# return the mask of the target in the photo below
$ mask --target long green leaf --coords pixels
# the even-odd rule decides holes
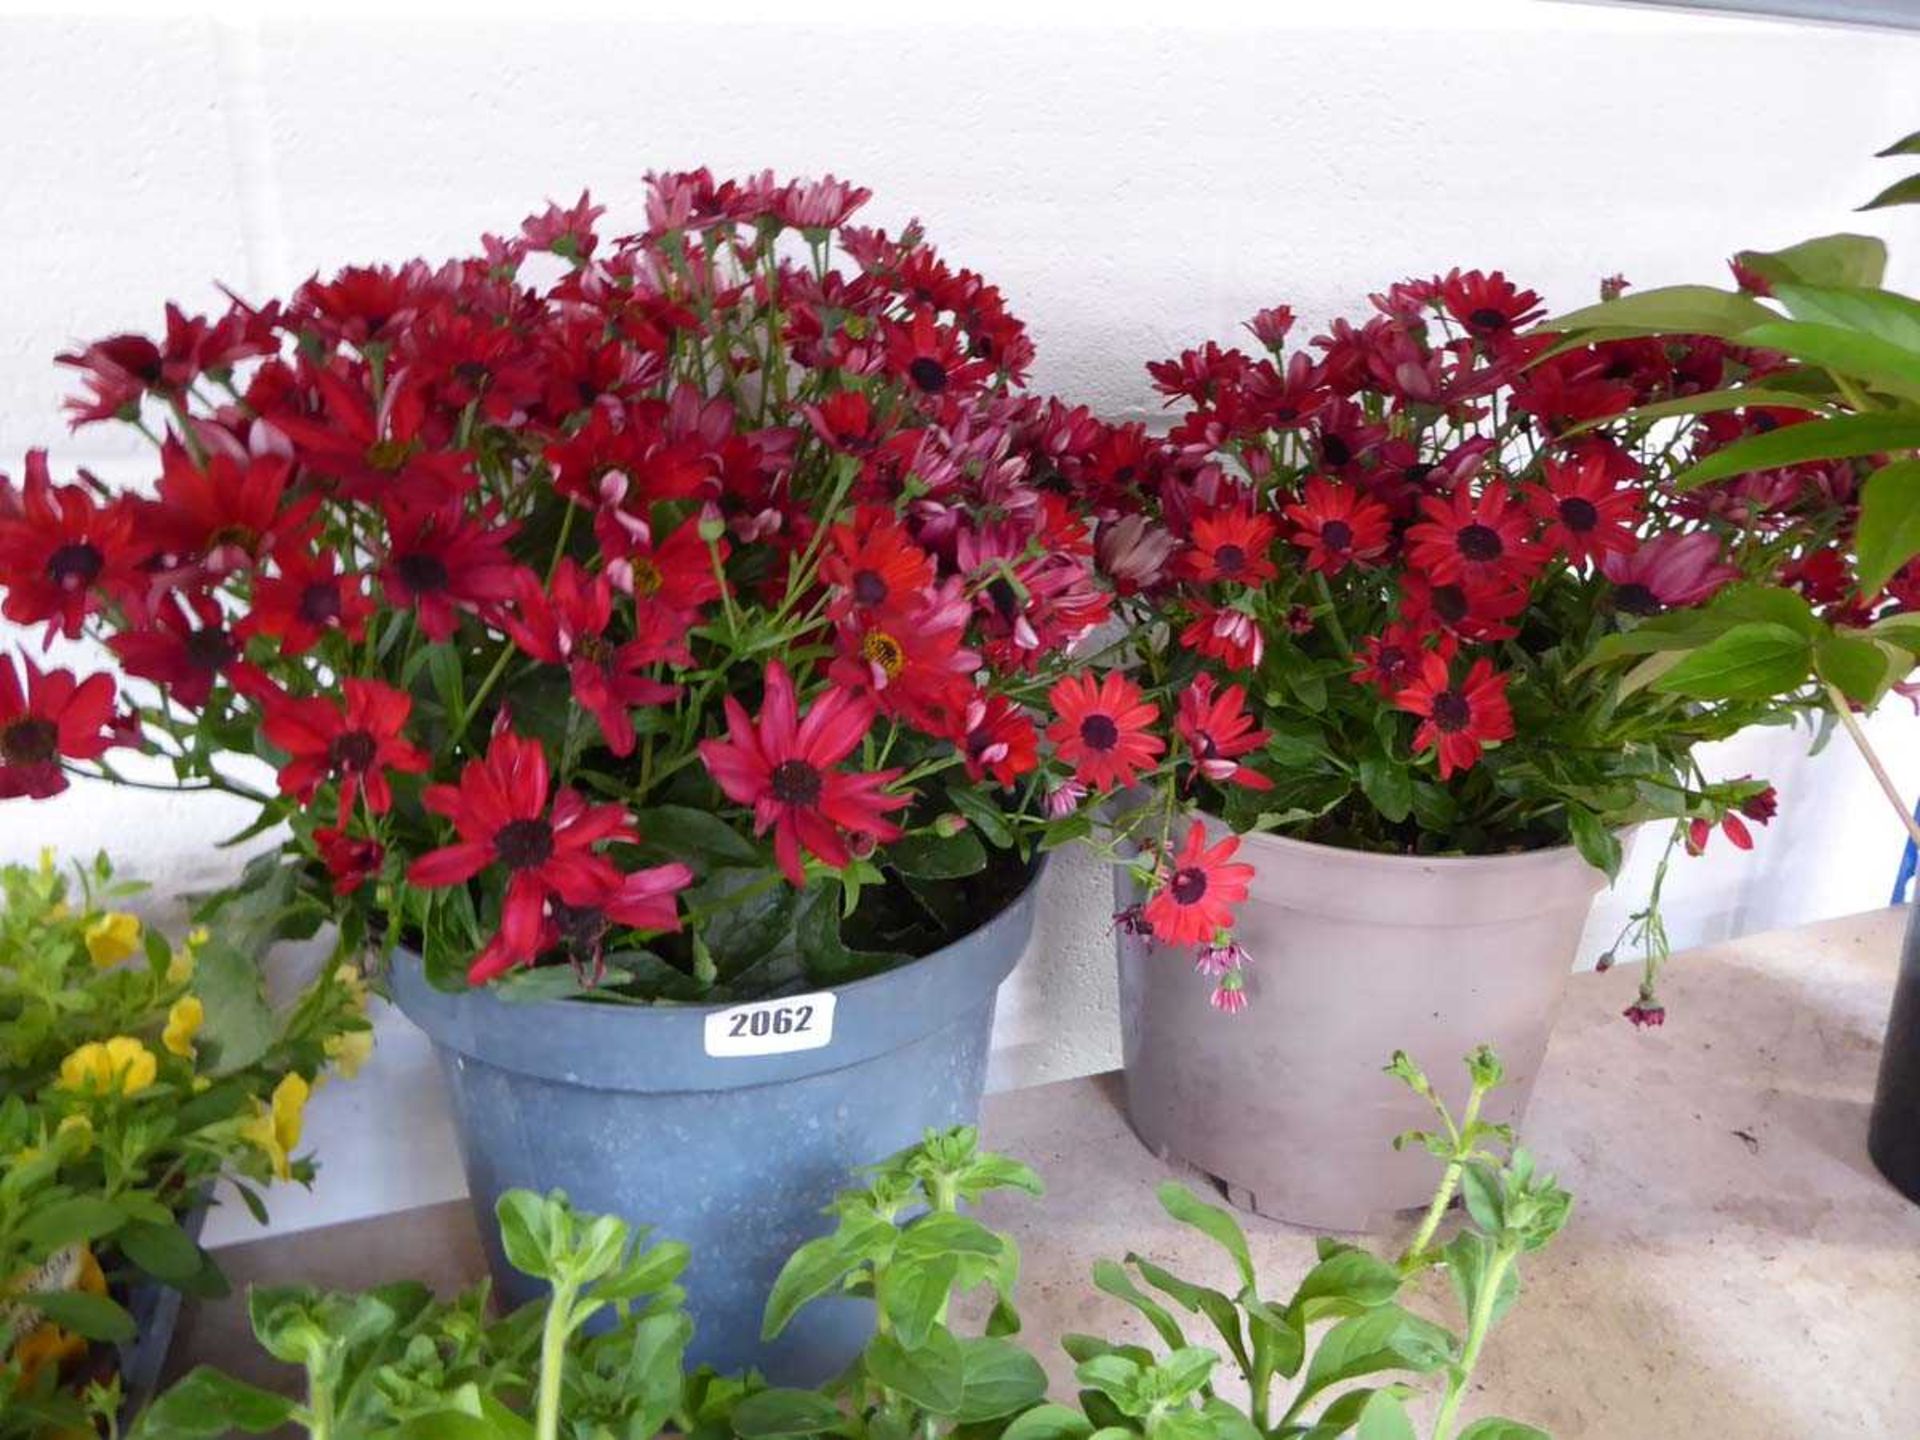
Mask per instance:
[[[1740,623],[1688,655],[1653,682],[1655,691],[1704,700],[1765,699],[1788,692],[1806,682],[1813,648],[1807,637],[1779,623]]]
[[[1894,183],[1859,208],[1863,211],[1902,205],[1920,203],[1920,175],[1914,175]]]
[[[1250,1288],[1256,1285],[1256,1275],[1247,1241],[1238,1223],[1228,1211],[1203,1201],[1177,1182],[1168,1181],[1159,1186],[1157,1193],[1160,1203],[1170,1216],[1206,1234],[1229,1253],[1235,1264],[1243,1284]]]
[[[1863,490],[1855,543],[1859,584],[1863,594],[1877,593],[1909,560],[1920,553],[1920,460],[1909,459],[1884,466],[1869,477]]]
[[[1920,415],[1862,414],[1834,417],[1781,428],[1735,441],[1674,478],[1676,487],[1685,490],[1726,477],[1812,461],[1920,448]]]
[[[1683,285],[1636,292],[1544,321],[1536,329],[1547,332],[1603,330],[1620,334],[1706,334],[1731,339],[1742,332],[1778,319],[1778,314],[1746,295],[1698,285]]]
[[[1842,233],[1814,238],[1777,251],[1741,251],[1735,257],[1739,264],[1776,287],[1783,283],[1793,282],[1826,285],[1879,285],[1883,278],[1887,261],[1887,247],[1879,237]]]
[[[1714,413],[1737,409],[1768,407],[1808,410],[1817,408],[1817,402],[1804,393],[1761,387],[1738,387],[1673,398],[1637,407],[1620,416],[1607,416],[1583,423],[1567,433],[1572,434],[1614,423],[1621,418],[1646,420]]]
[[[1865,382],[1872,387],[1908,399],[1920,399],[1920,354],[1880,337],[1833,325],[1777,320],[1745,332],[1740,338],[1742,343],[1783,352],[1798,359],[1824,366],[1829,371]]]
[[[1915,353],[1920,353],[1920,302],[1896,292],[1876,288],[1783,284],[1775,292],[1795,320],[1841,327],[1873,335]]]
[[[1906,154],[1920,154],[1920,131],[1914,131],[1876,154],[1876,158],[1886,158]]]

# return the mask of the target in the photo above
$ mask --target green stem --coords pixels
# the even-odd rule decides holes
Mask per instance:
[[[1448,1207],[1457,1193],[1464,1168],[1473,1151],[1473,1134],[1488,1088],[1476,1081],[1457,1127],[1436,1100],[1436,1108],[1454,1140],[1454,1149],[1420,1225],[1395,1265],[1404,1278],[1425,1264],[1427,1251]]]
[[[1477,1297],[1459,1362],[1450,1369],[1447,1391],[1435,1421],[1432,1440],[1451,1440],[1458,1411],[1478,1362],[1480,1353],[1493,1322],[1493,1314],[1506,1274],[1516,1259],[1517,1250],[1507,1243],[1495,1250]]]
[[[556,1282],[544,1322],[536,1407],[536,1440],[558,1440],[559,1432],[561,1389],[565,1358],[565,1348],[569,1332],[568,1322],[575,1297],[574,1286]]]
[[[1314,573],[1314,583],[1318,596],[1326,608],[1326,621],[1330,632],[1344,657],[1352,659],[1352,648],[1341,621],[1325,574],[1317,570]]]

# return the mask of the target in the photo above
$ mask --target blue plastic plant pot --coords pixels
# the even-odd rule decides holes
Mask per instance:
[[[492,1208],[503,1190],[560,1188],[584,1211],[615,1213],[692,1247],[683,1281],[696,1330],[688,1361],[729,1371],[755,1366],[776,1383],[815,1385],[845,1367],[871,1334],[871,1305],[838,1296],[811,1303],[769,1344],[760,1339],[764,1300],[787,1257],[803,1242],[832,1228],[822,1210],[856,1170],[919,1139],[926,1129],[977,1121],[998,990],[1032,933],[1038,871],[1019,897],[986,924],[943,949],[894,970],[821,993],[737,1006],[617,1005],[577,1001],[507,1002],[488,991],[442,992],[427,984],[418,954],[397,953],[391,983],[397,1005],[431,1038],[447,1082],[469,1190],[498,1292],[515,1305],[538,1295],[543,1286],[509,1267],[499,1249]]]

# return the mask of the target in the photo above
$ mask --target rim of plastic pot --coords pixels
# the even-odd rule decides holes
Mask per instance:
[[[991,998],[1022,955],[1033,928],[1037,897],[1048,859],[1042,855],[1020,893],[990,920],[947,946],[880,974],[807,993],[834,996],[831,1040],[821,1048],[770,1055],[710,1055],[705,1040],[707,1017],[746,1005],[793,1003],[799,996],[764,1002],[621,1005],[562,1000],[506,1001],[488,989],[442,992],[427,982],[420,954],[403,946],[393,954],[391,985],[394,1002],[436,1045],[474,1062],[529,1077],[591,1089],[667,1093],[725,1090],[777,1083],[832,1072],[886,1054],[967,1019]]]

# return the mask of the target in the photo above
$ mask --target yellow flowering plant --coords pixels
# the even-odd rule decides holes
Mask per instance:
[[[365,984],[355,967],[330,963],[284,1008],[268,1004],[258,959],[275,939],[311,932],[314,915],[281,873],[250,872],[248,888],[204,905],[192,930],[174,941],[130,909],[142,888],[117,879],[105,857],[63,872],[46,856],[40,865],[0,867],[0,1438],[91,1428],[117,1396],[103,1345],[128,1343],[137,1327],[125,1301],[141,1285],[155,1282],[197,1294],[224,1293],[225,1281],[195,1239],[197,1211],[231,1194],[264,1219],[256,1187],[277,1181],[311,1182],[315,1162],[299,1152],[305,1103],[330,1074],[352,1075],[370,1048]]]

